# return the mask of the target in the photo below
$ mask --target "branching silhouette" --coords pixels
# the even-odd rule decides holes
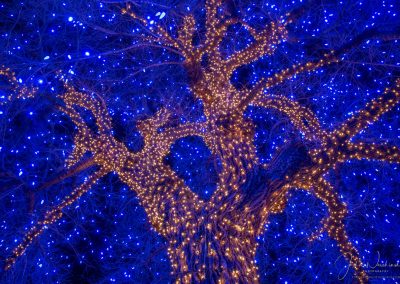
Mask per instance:
[[[329,214],[323,219],[321,228],[308,238],[313,242],[325,231],[337,243],[343,256],[348,260],[359,283],[365,283],[368,279],[356,247],[351,243],[345,229],[344,222],[347,212],[346,206],[335,189],[324,177],[328,171],[351,159],[366,159],[400,163],[400,149],[392,145],[357,142],[351,142],[351,138],[376,121],[385,113],[393,109],[400,100],[400,79],[378,97],[332,131],[325,130],[312,110],[287,97],[267,94],[269,89],[301,73],[311,72],[324,66],[340,62],[342,55],[366,40],[378,37],[383,40],[397,39],[398,35],[369,30],[361,34],[335,51],[330,51],[317,60],[296,65],[280,71],[268,78],[261,78],[252,88],[237,90],[229,81],[234,71],[265,56],[272,55],[282,42],[288,40],[287,28],[304,11],[304,7],[284,16],[260,30],[256,30],[243,20],[221,14],[220,9],[223,5],[224,0],[206,0],[206,33],[202,42],[195,44],[196,22],[193,15],[185,15],[176,37],[160,25],[149,25],[148,21],[135,13],[133,7],[128,4],[121,12],[142,24],[148,35],[142,38],[143,43],[170,48],[184,58],[183,64],[190,76],[190,89],[196,98],[202,100],[204,107],[205,122],[193,122],[171,126],[171,111],[163,107],[152,117],[139,122],[137,127],[144,139],[144,146],[139,152],[133,152],[112,136],[111,118],[105,105],[99,98],[91,94],[77,90],[62,76],[65,91],[59,97],[64,103],[58,107],[73,121],[78,130],[74,138],[74,148],[66,163],[70,170],[42,187],[49,186],[89,167],[98,166],[97,170],[80,186],[76,188],[27,232],[23,240],[14,250],[7,260],[5,269],[9,269],[43,231],[62,217],[64,209],[80,198],[102,177],[114,171],[130,189],[136,192],[153,228],[168,241],[168,252],[174,277],[178,283],[206,282],[211,283],[257,283],[259,279],[255,257],[257,246],[256,237],[262,233],[271,215],[284,211],[290,190],[306,190],[325,203]],[[241,189],[247,180],[247,174],[253,169],[261,166],[256,154],[254,143],[254,123],[242,115],[248,106],[274,109],[287,116],[295,128],[303,134],[304,140],[288,144],[279,151],[268,165],[264,166],[268,173],[260,188],[245,191]],[[220,159],[222,167],[216,189],[209,201],[203,200],[187,186],[184,182],[164,161],[174,141],[189,136],[200,136],[214,155]],[[219,48],[230,26],[240,24],[252,35],[253,43],[225,58]],[[35,96],[36,90],[19,85],[11,71],[5,68],[0,73],[8,78],[14,89],[11,99]],[[94,129],[88,126],[79,110],[83,108],[91,113],[96,121]],[[85,161],[88,152],[92,156]]]

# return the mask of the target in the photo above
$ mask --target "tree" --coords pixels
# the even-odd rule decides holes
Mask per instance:
[[[261,235],[272,214],[283,213],[292,190],[305,190],[322,201],[328,209],[328,215],[322,221],[321,229],[309,237],[312,242],[325,232],[335,241],[352,268],[358,283],[366,283],[368,278],[357,250],[347,235],[344,222],[347,212],[346,206],[335,189],[325,177],[330,170],[351,159],[366,159],[400,163],[400,150],[396,146],[382,143],[354,142],[351,139],[397,105],[400,100],[400,80],[396,81],[379,96],[332,130],[325,129],[313,111],[299,102],[284,95],[269,95],[268,90],[300,74],[312,72],[325,66],[339,63],[346,53],[368,40],[378,38],[383,41],[397,39],[397,33],[372,29],[367,29],[337,49],[325,52],[320,58],[283,69],[269,77],[259,79],[254,85],[238,89],[230,80],[235,71],[264,57],[273,55],[282,43],[289,40],[288,29],[311,5],[306,4],[257,30],[244,20],[227,12],[227,2],[220,0],[207,0],[205,4],[205,32],[198,35],[199,26],[192,14],[185,15],[175,35],[160,24],[154,25],[137,14],[130,3],[121,12],[137,21],[148,34],[140,39],[145,46],[160,46],[180,55],[188,75],[189,85],[192,95],[203,103],[205,121],[176,124],[172,110],[164,106],[151,117],[137,122],[137,127],[144,140],[144,146],[137,152],[132,151],[114,137],[110,114],[102,97],[75,89],[64,74],[58,77],[65,83],[57,107],[72,120],[78,130],[74,137],[74,147],[66,162],[69,172],[46,185],[52,184],[90,167],[97,167],[96,171],[30,228],[21,242],[6,261],[5,269],[9,269],[43,231],[62,217],[65,208],[73,204],[104,176],[112,172],[116,173],[121,181],[137,194],[152,226],[168,243],[168,254],[176,282],[188,283],[206,281],[214,283],[258,283],[259,279],[255,257],[257,246],[256,238]],[[175,141],[190,136],[200,136],[220,165],[217,188],[209,200],[201,199],[165,161]],[[260,162],[254,144],[255,124],[243,115],[249,106],[274,109],[286,116],[303,137],[289,142],[277,152],[271,162],[267,165]],[[230,27],[238,24],[247,30],[253,40],[245,47],[228,55],[222,54],[221,45]],[[15,93],[10,99],[35,96],[38,91],[19,84],[14,74],[7,68],[0,74],[7,77]],[[248,174],[261,169],[265,171],[256,185],[248,186],[255,178]],[[89,112],[95,118],[95,125],[88,125],[82,110]]]

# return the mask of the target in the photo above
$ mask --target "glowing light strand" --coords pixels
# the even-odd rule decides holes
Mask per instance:
[[[274,52],[278,44],[288,38],[286,26],[294,20],[289,14],[278,21],[270,23],[264,30],[258,32],[245,23],[241,22],[254,38],[254,42],[226,59],[221,58],[218,47],[229,26],[240,21],[219,18],[218,9],[223,0],[207,0],[206,5],[206,41],[195,48],[191,40],[195,30],[195,22],[192,16],[186,16],[177,38],[173,38],[166,30],[158,25],[150,27],[146,20],[136,15],[129,5],[121,11],[141,23],[149,32],[150,36],[144,37],[144,41],[172,47],[182,54],[191,79],[190,87],[195,97],[203,100],[206,122],[182,125],[159,131],[170,119],[170,112],[163,108],[149,119],[139,122],[137,126],[146,143],[141,151],[133,153],[111,135],[111,119],[105,106],[92,96],[75,90],[67,84],[65,93],[61,97],[66,105],[59,108],[69,116],[79,129],[74,139],[75,147],[66,163],[68,167],[77,164],[87,152],[91,153],[95,164],[100,166],[100,171],[79,187],[57,207],[46,214],[44,219],[27,232],[23,241],[13,252],[7,263],[7,269],[21,256],[34,238],[41,234],[46,226],[58,220],[62,214],[61,210],[75,201],[84,193],[103,175],[113,171],[132,189],[136,191],[153,227],[166,238],[169,244],[168,252],[176,282],[188,283],[205,280],[206,276],[216,283],[257,283],[259,278],[254,260],[257,245],[256,236],[260,234],[270,215],[282,212],[286,205],[290,189],[294,187],[306,189],[327,204],[329,216],[323,220],[323,227],[317,234],[326,231],[335,240],[355,271],[359,282],[364,283],[367,278],[356,250],[349,240],[343,225],[346,209],[333,188],[322,177],[328,170],[349,159],[376,159],[384,161],[398,162],[399,149],[385,145],[367,145],[349,142],[350,138],[373,122],[399,102],[400,80],[395,88],[386,90],[384,95],[373,101],[331,133],[322,130],[316,117],[309,109],[284,97],[261,97],[262,92],[302,72],[310,72],[321,67],[338,61],[333,51],[323,59],[298,65],[283,70],[270,78],[262,79],[256,87],[243,95],[232,86],[229,79],[235,69]],[[303,132],[308,140],[320,139],[321,143],[309,151],[313,164],[294,175],[272,186],[277,189],[265,198],[254,200],[254,204],[246,204],[239,188],[246,182],[246,173],[258,164],[254,146],[254,125],[243,117],[244,108],[250,103],[275,109],[287,115],[297,129]],[[170,146],[178,139],[189,135],[197,135],[203,138],[212,153],[220,158],[222,167],[216,191],[208,203],[202,200],[186,186],[173,170],[163,163],[163,159],[170,151]],[[90,111],[96,119],[97,131],[91,130],[80,115],[77,106]],[[211,55],[207,68],[200,66],[204,54]],[[11,83],[16,80],[11,76]]]
[[[10,70],[10,69],[3,66],[0,66],[0,77],[4,76],[7,81],[10,85],[10,89],[11,93],[8,97],[9,102],[10,101],[14,99],[25,99],[32,98],[36,95],[37,89],[37,88],[28,87],[22,84],[19,83],[17,79],[14,72]],[[4,104],[6,102],[1,100],[0,104]]]

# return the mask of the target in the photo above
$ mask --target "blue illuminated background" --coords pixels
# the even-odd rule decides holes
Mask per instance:
[[[203,120],[202,103],[193,98],[188,88],[188,79],[179,56],[167,50],[140,45],[142,27],[119,12],[123,1],[22,0],[18,1],[0,1],[0,63],[14,70],[21,83],[38,87],[40,95],[32,99],[11,101],[0,105],[0,262],[2,266],[31,223],[83,181],[89,170],[47,188],[41,186],[64,171],[64,162],[71,150],[74,127],[71,121],[53,105],[60,86],[56,74],[59,70],[68,75],[73,85],[80,89],[98,93],[104,98],[113,119],[114,135],[134,152],[142,147],[142,141],[134,123],[153,114],[163,105],[168,105],[182,122]],[[109,174],[66,212],[62,220],[49,228],[27,251],[10,271],[0,271],[0,283],[167,283],[172,282],[165,241],[152,230],[134,192],[121,183],[116,175]],[[312,74],[302,74],[270,90],[271,93],[294,98],[314,111],[326,129],[332,129],[373,98],[378,96],[400,76],[400,40],[370,39],[348,52],[341,63],[320,69]],[[400,33],[400,4],[398,0],[320,0],[313,3],[289,29],[290,40],[282,45],[274,55],[238,69],[231,80],[238,89],[250,87],[260,78],[297,63],[315,59],[331,49],[338,48],[366,29],[373,28],[384,33]],[[347,266],[334,242],[325,235],[318,241],[309,244],[307,237],[318,227],[327,210],[322,203],[304,192],[295,192],[284,213],[273,217],[264,234],[260,236],[257,260],[262,283],[352,283],[352,274],[344,275]],[[346,227],[364,262],[399,263],[400,256],[400,174],[398,165],[381,162],[353,161],[344,164],[328,175],[351,212],[346,220]],[[209,150],[200,139],[186,138],[175,142],[167,161],[192,189],[206,199],[210,197],[218,181],[217,170]],[[298,135],[286,117],[277,112],[250,107],[245,113],[256,125],[255,143],[261,162],[269,162],[278,146]],[[135,9],[150,22],[175,27],[186,13],[194,13],[198,19],[204,18],[203,1],[154,0],[144,1],[139,0]],[[226,12],[242,17],[257,28],[304,4],[301,0],[242,1],[229,0]],[[400,146],[400,111],[398,107],[353,139],[389,143]],[[233,26],[220,48],[228,54],[241,48],[251,40],[249,35],[241,26]],[[9,91],[5,81],[0,81],[0,101],[5,102]],[[374,283],[395,283],[395,278],[377,278]],[[392,268],[386,275],[400,276],[400,268]]]

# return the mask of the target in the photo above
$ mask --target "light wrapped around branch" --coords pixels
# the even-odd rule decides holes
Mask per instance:
[[[184,17],[183,21],[183,25],[181,29],[179,29],[178,34],[178,39],[180,43],[181,43],[185,50],[190,51],[190,50],[194,51],[194,47],[192,42],[194,34],[196,31],[196,23],[193,15],[188,15]]]
[[[281,22],[272,22],[265,29],[260,32],[251,32],[253,37],[255,41],[245,48],[237,52],[232,55],[224,62],[225,66],[224,69],[227,74],[231,74],[239,67],[243,65],[249,64],[259,59],[264,56],[268,55],[272,55],[277,48],[280,43],[288,39],[288,33],[285,24]]]
[[[92,95],[77,91],[71,86],[65,83],[66,92],[59,96],[64,102],[66,106],[65,110],[72,113],[75,118],[76,111],[75,106],[83,108],[91,112],[96,120],[96,125],[98,129],[98,134],[109,134],[111,130],[111,119],[104,103],[101,100],[99,96],[96,100]]]
[[[37,91],[37,88],[32,87],[28,87],[25,85],[20,84],[17,79],[14,72],[10,69],[3,66],[1,66],[0,69],[0,78],[3,76],[10,85],[10,88],[11,94],[6,98],[10,101],[14,99],[23,99],[32,98],[36,95]],[[6,102],[2,101],[0,104],[4,104]]]
[[[280,112],[284,114],[288,117],[295,127],[298,130],[302,133],[307,140],[312,141],[324,141],[326,138],[326,133],[321,127],[317,117],[315,115],[310,109],[300,105],[299,103],[283,96],[268,96],[266,97],[262,97],[253,102],[252,105],[266,108],[270,108],[275,109]]]
[[[396,146],[385,144],[372,144],[360,142],[361,143],[347,143],[347,155],[349,159],[362,159],[383,161],[387,162],[400,163],[400,149]]]
[[[307,190],[324,202],[328,209],[328,216],[322,220],[323,227],[310,237],[311,241],[319,237],[319,235],[326,231],[330,237],[336,241],[343,256],[347,259],[354,270],[359,283],[366,283],[368,277],[366,273],[363,269],[363,266],[357,250],[351,242],[346,232],[344,224],[344,219],[347,214],[347,209],[345,203],[341,201],[338,194],[329,183],[321,177],[313,179],[312,184],[303,183],[303,188]]]
[[[202,36],[194,38],[199,31],[194,15],[185,15],[176,33],[137,15],[129,3],[122,12],[141,24],[145,35],[140,46],[161,46],[184,57],[182,66],[188,71],[189,85],[194,97],[202,100],[206,123],[177,124],[173,119],[170,111],[163,108],[150,118],[137,123],[137,127],[144,140],[144,147],[135,152],[130,152],[124,144],[113,137],[111,129],[111,118],[102,99],[76,90],[65,83],[66,92],[59,97],[66,103],[59,108],[72,119],[78,130],[74,138],[75,146],[66,164],[72,168],[66,176],[81,168],[79,163],[87,152],[92,155],[86,165],[101,167],[98,171],[68,196],[29,231],[7,261],[7,269],[47,227],[61,218],[62,210],[77,200],[102,176],[112,171],[137,195],[153,228],[166,239],[173,272],[177,282],[258,283],[259,279],[255,259],[257,244],[256,237],[261,234],[270,215],[283,212],[291,189],[296,187],[304,189],[323,201],[328,208],[328,214],[316,236],[325,231],[336,241],[343,255],[347,258],[354,269],[359,282],[364,283],[367,278],[357,251],[349,240],[343,223],[347,210],[339,195],[324,178],[330,169],[340,163],[352,158],[363,158],[399,162],[399,149],[383,145],[368,145],[350,142],[350,138],[391,108],[399,101],[399,85],[393,90],[387,90],[383,96],[370,104],[331,133],[322,129],[316,115],[308,108],[283,96],[263,96],[265,90],[273,87],[301,73],[313,71],[321,67],[338,61],[338,56],[366,38],[361,37],[335,52],[327,53],[323,58],[284,69],[269,78],[261,79],[252,89],[239,91],[231,82],[233,72],[241,66],[252,63],[264,56],[272,55],[280,43],[288,39],[287,25],[299,17],[299,11],[273,22],[261,29],[254,28],[244,21],[227,16],[223,11],[223,0],[206,0],[205,41]],[[216,159],[218,174],[217,188],[208,202],[203,200],[186,185],[184,181],[163,159],[171,152],[171,145],[178,139],[193,135],[202,137]],[[246,119],[243,114],[249,104],[267,108],[273,108],[289,117],[295,128],[302,132],[306,140],[320,143],[297,142],[293,145],[287,144],[265,169],[269,171],[253,184],[248,185],[249,176],[259,174],[256,169],[260,168],[254,144],[254,122]],[[235,51],[226,59],[221,57],[220,46],[230,26],[237,23],[241,24],[252,36],[253,42],[239,51]],[[85,119],[84,111],[90,112],[96,121],[94,126]],[[5,72],[16,90],[16,77]],[[204,40],[195,44],[193,39]],[[247,191],[245,187],[256,189]]]
[[[241,105],[244,108],[249,104],[258,100],[263,96],[265,90],[267,90],[288,80],[289,80],[299,74],[314,71],[322,67],[335,63],[340,62],[334,51],[329,52],[331,53],[326,53],[323,58],[319,59],[319,60],[296,64],[291,67],[284,69],[279,72],[275,73],[274,76],[260,79],[253,88],[252,88],[243,95],[244,99],[242,100]]]
[[[67,167],[69,168],[80,162],[85,154],[91,151],[93,155],[100,148],[104,148],[109,143],[114,144],[111,134],[112,127],[111,122],[111,118],[105,105],[99,98],[95,98],[89,94],[77,91],[71,86],[64,82],[66,92],[59,96],[64,102],[66,106],[59,106],[59,109],[67,115],[74,123],[78,129],[74,139],[74,147],[72,152],[66,162]],[[83,118],[77,107],[91,112],[95,120],[96,130],[90,129]],[[100,147],[95,146],[97,143],[104,144]],[[99,160],[95,159],[95,163],[99,164]],[[111,139],[107,139],[108,136]],[[106,140],[110,140],[107,143]]]
[[[145,42],[152,43],[156,43],[165,46],[174,48],[178,52],[179,52],[185,57],[189,57],[191,50],[186,49],[186,45],[181,42],[180,39],[176,39],[171,36],[166,29],[158,25],[149,25],[148,21],[141,17],[136,14],[132,9],[131,5],[128,3],[125,8],[121,9],[121,13],[128,15],[133,19],[138,21],[144,26],[149,29],[147,31],[150,36],[144,36],[143,39]]]
[[[367,104],[364,108],[359,111],[354,115],[343,123],[338,129],[334,131],[334,135],[339,139],[344,139],[351,138],[374,122],[375,122],[384,114],[393,108],[397,104],[400,102],[400,79],[397,79],[395,88],[387,88],[384,93],[384,94],[373,100]]]
[[[362,143],[353,143],[349,140],[371,124],[379,119],[382,115],[395,107],[400,101],[400,80],[397,80],[394,88],[384,90],[384,94],[368,103],[359,111],[331,132],[327,134],[322,148],[310,150],[310,155],[316,164],[323,165],[327,168],[335,166],[338,163],[342,163],[350,159],[360,159],[364,158],[369,159],[383,160],[391,162],[398,162],[398,149],[395,147],[390,148],[384,144],[380,145],[375,144],[369,145],[365,145]]]
[[[108,172],[102,169],[101,169],[95,173],[88,178],[83,184],[74,190],[73,190],[71,194],[66,196],[61,203],[45,213],[45,216],[32,227],[29,230],[25,235],[19,245],[13,249],[12,255],[6,259],[5,264],[5,270],[7,270],[15,263],[17,258],[23,255],[28,247],[40,236],[49,225],[53,224],[61,218],[63,214],[63,209],[69,206],[73,203],[77,201],[84,193],[88,192],[93,185],[103,176]]]

